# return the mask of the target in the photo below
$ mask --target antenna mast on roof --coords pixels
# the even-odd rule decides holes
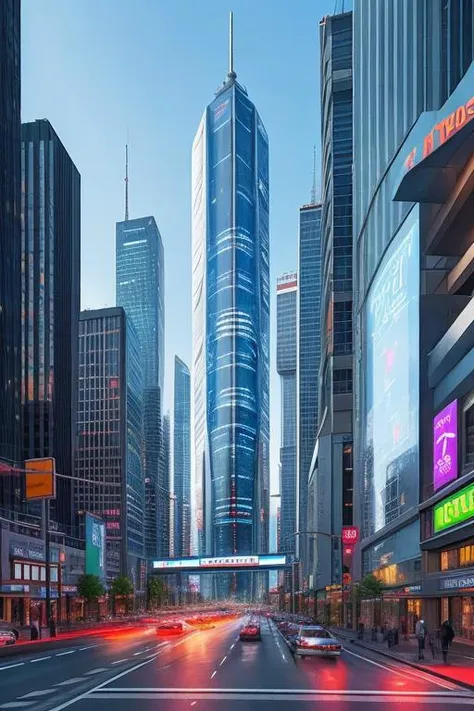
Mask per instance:
[[[124,178],[125,186],[125,221],[129,221],[129,200],[128,185],[129,181],[128,174],[128,144],[126,144],[126,152],[125,175],[125,180]]]
[[[229,62],[228,79],[235,79],[237,75],[234,70],[234,33],[233,12],[231,11],[229,15]]]
[[[316,146],[314,146],[313,153],[313,181],[311,193],[311,204],[316,204],[317,200],[317,190],[316,167]]]

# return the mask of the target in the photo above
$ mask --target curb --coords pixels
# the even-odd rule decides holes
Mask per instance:
[[[338,634],[339,637],[355,645],[368,650],[385,657],[399,662],[413,668],[449,682],[463,687],[470,691],[474,691],[474,685],[456,679],[413,662],[408,661],[398,656],[375,648],[358,640],[343,636],[342,634]]]

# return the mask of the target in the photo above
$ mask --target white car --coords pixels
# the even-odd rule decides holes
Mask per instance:
[[[329,631],[320,626],[304,625],[300,625],[293,633],[289,639],[289,644],[294,654],[303,658],[307,656],[332,657],[340,657],[342,650],[342,645]]]

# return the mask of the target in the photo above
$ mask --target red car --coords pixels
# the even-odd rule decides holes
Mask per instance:
[[[261,641],[261,629],[259,624],[255,623],[249,623],[243,627],[240,633],[239,637],[241,641]]]
[[[156,631],[158,636],[178,635],[184,633],[184,627],[182,622],[163,622],[157,626]]]

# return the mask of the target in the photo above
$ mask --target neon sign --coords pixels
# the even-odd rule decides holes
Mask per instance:
[[[474,516],[474,484],[472,484],[457,492],[457,493],[443,500],[433,508],[434,518],[434,532],[438,533],[470,519]]]
[[[444,408],[433,420],[433,474],[434,490],[436,491],[457,477],[457,454],[458,434],[457,411],[457,399]]]

